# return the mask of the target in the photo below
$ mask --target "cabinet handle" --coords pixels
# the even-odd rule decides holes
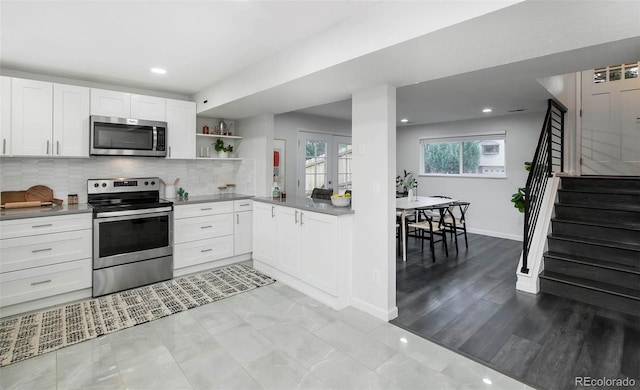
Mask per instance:
[[[201,211],[205,211],[212,210],[212,208],[201,208]]]
[[[204,249],[206,250],[201,250],[201,253],[209,252],[213,250],[211,249]]]
[[[57,154],[60,155],[60,142],[58,141],[56,141]]]
[[[201,229],[212,228],[212,225],[207,225],[209,226],[202,226]]]
[[[52,280],[50,279],[48,280],[46,280],[38,282],[31,283],[31,286],[34,286],[42,284],[50,283]]]
[[[241,208],[243,206],[250,206],[250,204],[248,203],[246,204],[240,204]]]
[[[169,146],[168,151],[168,157],[171,157],[171,146]]]
[[[239,224],[239,216],[240,215],[236,214],[236,223]]]
[[[41,225],[33,225],[32,228],[36,228],[47,227],[53,226],[53,224],[43,224]]]
[[[272,218],[276,217],[275,216],[274,212],[275,208],[276,207],[272,205],[272,211],[271,209],[272,213]]]
[[[303,212],[300,212],[300,225],[303,225]]]
[[[3,154],[6,154],[6,138],[3,138]]]
[[[299,223],[298,222],[298,212],[296,209],[295,214],[295,224]]]
[[[44,249],[32,250],[32,253],[36,253],[41,252],[50,251],[53,249],[51,248],[46,248]]]

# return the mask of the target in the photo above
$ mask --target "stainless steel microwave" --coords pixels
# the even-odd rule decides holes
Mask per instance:
[[[167,157],[167,148],[166,144],[167,136],[167,122],[98,116],[92,115],[90,121],[91,125],[90,130],[90,155],[148,156],[155,157]]]

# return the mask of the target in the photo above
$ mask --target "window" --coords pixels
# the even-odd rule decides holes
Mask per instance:
[[[472,176],[506,177],[505,162],[505,133],[500,134],[438,138],[426,138],[420,140],[421,166],[421,175],[449,175]]]
[[[638,78],[638,67],[640,63],[636,62],[637,63],[627,63],[627,64],[611,66],[594,70],[594,83],[602,83],[616,81],[626,79]]]

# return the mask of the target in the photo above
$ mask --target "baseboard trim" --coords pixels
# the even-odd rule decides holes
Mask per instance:
[[[523,241],[522,234],[512,234],[488,230],[467,228],[467,231],[470,233],[483,235],[493,237],[500,238],[509,239],[517,241]]]
[[[249,254],[245,254],[219,260],[215,260],[208,262],[196,265],[178,269],[174,269],[174,278],[190,274],[206,271],[213,269],[249,260],[251,260],[251,253],[247,253]]]
[[[378,307],[370,303],[354,297],[351,297],[351,306],[384,321],[390,321],[398,316],[398,310],[397,305],[388,310]]]

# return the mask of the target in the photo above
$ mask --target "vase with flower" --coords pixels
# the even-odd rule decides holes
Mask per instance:
[[[417,180],[413,176],[413,172],[405,170],[403,170],[403,176],[398,175],[396,178],[396,187],[402,189],[402,193],[406,193],[410,200],[414,200],[417,196],[416,189],[418,185]]]

